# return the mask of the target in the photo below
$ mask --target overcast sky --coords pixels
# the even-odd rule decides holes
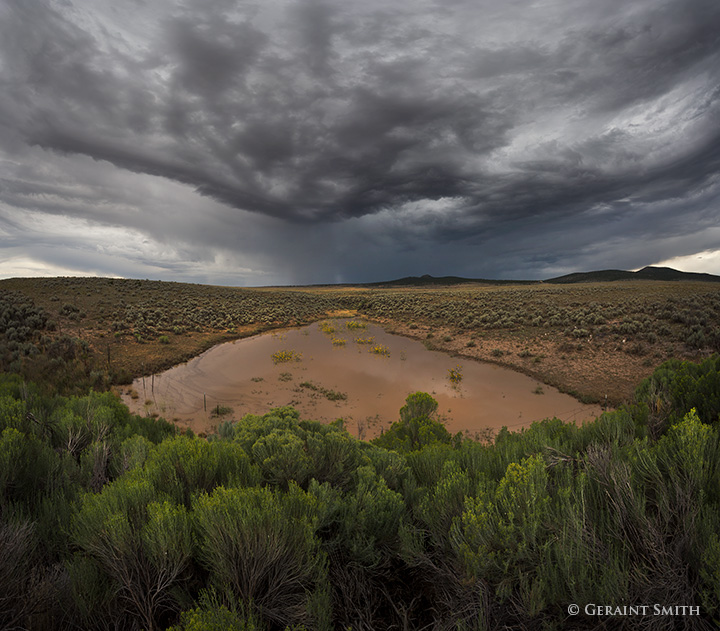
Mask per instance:
[[[207,0],[0,0],[0,276],[103,275],[237,285],[375,281],[420,274],[529,279],[606,268],[635,269],[652,263],[720,274],[720,2],[713,0]]]

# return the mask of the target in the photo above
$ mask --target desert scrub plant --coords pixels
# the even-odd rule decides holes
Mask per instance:
[[[71,535],[73,543],[82,556],[74,558],[74,564],[81,561],[93,563],[98,576],[105,578],[126,608],[126,615],[147,629],[158,629],[160,614],[179,609],[175,588],[181,584],[191,556],[192,540],[189,515],[184,508],[162,498],[137,468],[104,488],[103,493],[87,493],[82,496],[80,507],[73,520]],[[75,589],[88,589],[87,585],[73,585]],[[131,620],[125,620],[128,627]]]
[[[272,354],[271,358],[274,364],[286,363],[294,361],[299,362],[302,358],[302,354],[292,350],[281,350]]]
[[[419,450],[431,445],[448,444],[453,440],[451,435],[440,421],[436,419],[438,404],[429,394],[422,392],[417,392],[406,397],[406,405],[400,409],[400,420],[393,423],[389,429],[372,441],[376,446],[400,452]]]
[[[284,494],[268,487],[230,488],[217,487],[211,495],[200,495],[194,505],[194,521],[198,540],[199,560],[209,572],[211,582],[233,599],[253,608],[267,628],[282,628],[311,622],[309,608],[311,597],[326,581],[326,558],[314,533],[317,501],[292,482]]]
[[[496,486],[483,485],[478,496],[466,498],[463,512],[457,523],[456,551],[469,574],[482,577],[496,586],[496,595],[500,601],[506,601],[512,593],[515,597],[511,605],[526,614],[535,615],[544,607],[533,598],[531,584],[542,590],[542,579],[537,568],[549,538],[551,499],[548,490],[548,475],[546,465],[541,455],[536,455],[508,464],[505,475]]]
[[[67,303],[61,307],[59,314],[67,317],[72,320],[76,320],[79,318],[80,310],[77,306]]]
[[[217,594],[217,590],[211,588],[210,590],[202,590],[199,599],[199,606],[195,609],[183,611],[180,615],[179,625],[168,627],[167,631],[259,631],[263,628],[262,623],[252,612],[251,608],[241,603],[230,602],[230,608],[223,603],[223,597]]]
[[[346,328],[349,330],[365,329],[367,328],[367,324],[365,322],[353,320],[350,320],[346,322]]]
[[[158,338],[158,342],[161,344],[162,344],[166,345],[170,343],[169,337],[166,335],[162,335]]]
[[[438,348],[434,343],[432,340],[424,339],[422,342],[425,348],[430,351],[437,350]]]
[[[44,610],[51,608],[53,599],[57,597],[56,586],[53,580],[53,574],[49,571],[45,572],[41,562],[42,555],[39,548],[35,525],[29,522],[19,521],[16,515],[13,520],[0,521],[0,548],[3,552],[0,562],[0,625],[6,629],[28,628],[21,622],[33,619]]]
[[[646,346],[641,342],[637,342],[631,345],[627,345],[624,349],[626,353],[630,355],[641,356],[646,355],[648,351]]]

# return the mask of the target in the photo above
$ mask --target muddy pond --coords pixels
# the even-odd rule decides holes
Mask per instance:
[[[246,413],[264,414],[274,407],[291,405],[300,411],[301,418],[330,421],[343,417],[348,431],[361,438],[371,439],[396,420],[408,394],[419,391],[430,393],[439,403],[438,413],[450,432],[464,431],[472,434],[506,426],[513,431],[550,416],[580,424],[601,414],[601,407],[582,404],[574,398],[523,374],[494,365],[450,356],[445,353],[428,349],[423,342],[388,333],[377,325],[356,320],[335,319],[300,328],[259,335],[216,346],[197,357],[162,373],[134,380],[131,390],[121,396],[134,413],[162,416],[196,432],[210,432],[225,419],[240,419]]]

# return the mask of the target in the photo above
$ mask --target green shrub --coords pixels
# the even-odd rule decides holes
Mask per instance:
[[[390,428],[372,442],[381,447],[403,451],[420,449],[424,446],[438,442],[443,443],[450,443],[452,437],[445,427],[438,421],[433,418],[437,410],[438,404],[428,393],[418,392],[407,396],[406,403],[400,411],[400,420],[392,424]]]
[[[215,590],[204,590],[200,597],[200,606],[192,610],[185,611],[181,614],[179,624],[170,628],[166,631],[262,631],[263,625],[251,612],[246,614],[242,604],[231,603],[231,608],[222,603],[223,599]]]
[[[200,492],[210,492],[220,485],[254,485],[260,482],[260,475],[257,468],[239,444],[225,441],[216,441],[210,442],[197,438],[179,436],[164,441],[149,454],[145,467],[144,477],[152,483],[157,492],[166,493],[177,503],[190,510],[192,497]]]
[[[160,618],[167,612],[179,610],[177,588],[182,582],[189,563],[192,546],[189,516],[184,508],[162,498],[141,475],[139,469],[135,469],[118,480],[106,486],[102,493],[83,495],[81,507],[72,523],[73,542],[77,547],[111,583],[117,591],[120,606],[128,617],[138,621],[145,629],[157,629]]]
[[[312,595],[325,587],[325,560],[314,532],[316,512],[314,499],[292,484],[285,494],[266,487],[232,488],[218,487],[213,493],[200,495],[195,504],[194,520],[199,546],[199,559],[209,572],[211,581],[219,593],[225,594],[228,601],[239,601],[267,624],[280,627],[311,622],[309,606]]]

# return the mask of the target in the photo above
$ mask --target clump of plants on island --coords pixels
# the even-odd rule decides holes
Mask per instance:
[[[336,401],[347,400],[347,394],[345,393],[326,388],[311,381],[304,381],[299,384],[299,388],[310,390],[319,394],[331,401]]]
[[[455,367],[448,369],[448,378],[450,382],[453,387],[458,387],[461,383],[463,379],[463,370],[462,366],[458,364]]]
[[[278,364],[292,362],[298,362],[302,360],[302,354],[296,351],[283,349],[275,352],[270,356],[274,364]]]

